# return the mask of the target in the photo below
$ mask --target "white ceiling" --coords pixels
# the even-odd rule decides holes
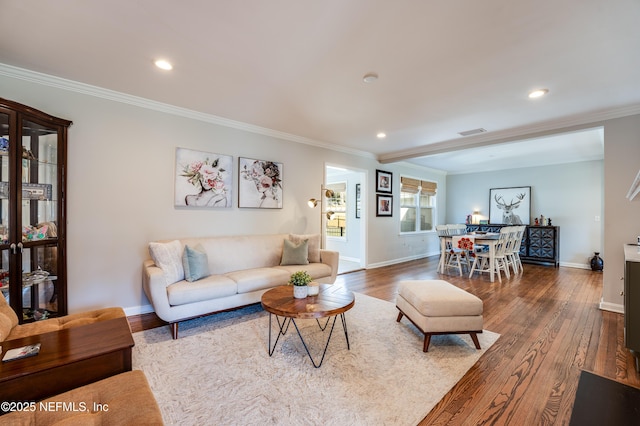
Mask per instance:
[[[486,153],[469,155],[459,149],[507,141],[640,112],[640,2],[636,0],[540,0],[535,2],[492,0],[425,1],[421,0],[326,0],[319,2],[304,0],[187,0],[121,0],[99,1],[73,0],[0,0],[0,63],[105,88],[276,131],[288,137],[357,153],[370,153],[383,162],[407,159],[430,167],[459,172],[461,167],[480,167],[493,159],[520,167],[515,158],[527,159],[525,164],[534,165],[536,154],[556,159],[573,152],[571,159],[593,159],[594,149],[602,151],[602,132],[589,137],[532,140],[508,147],[531,150],[507,159],[497,158],[508,149],[503,143],[493,157]],[[153,61],[162,56],[175,64],[171,73],[154,68]],[[540,100],[527,99],[529,89],[545,87],[551,92]],[[488,132],[462,138],[459,132],[482,127]],[[361,78],[370,71],[380,75],[375,83],[365,84]],[[425,154],[452,150],[456,152],[423,158]],[[384,141],[374,137],[379,130],[388,133]],[[569,150],[555,151],[569,143]]]

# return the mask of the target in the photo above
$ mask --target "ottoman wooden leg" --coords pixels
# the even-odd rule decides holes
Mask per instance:
[[[397,317],[397,320],[395,321],[400,322],[403,316],[403,312],[401,311],[399,311],[399,313]]]
[[[479,350],[481,349],[478,338],[476,333],[469,333],[475,345],[475,348]]]
[[[423,352],[428,352],[428,348],[430,344],[431,334],[429,333],[425,333],[425,335],[423,347]]]

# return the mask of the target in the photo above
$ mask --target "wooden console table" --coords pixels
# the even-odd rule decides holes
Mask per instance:
[[[10,349],[41,342],[39,355],[7,362],[0,362],[0,401],[18,402],[37,401],[132,369],[131,353],[134,342],[127,319],[123,317],[85,325],[2,342],[2,356]]]

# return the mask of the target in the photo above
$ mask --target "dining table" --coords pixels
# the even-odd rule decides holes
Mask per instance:
[[[472,232],[460,236],[474,239],[474,246],[481,245],[488,246],[490,259],[489,266],[489,273],[490,281],[494,282],[496,272],[495,267],[495,258],[496,246],[500,237],[500,233],[485,232]],[[445,261],[447,246],[454,240],[452,235],[447,236],[440,236],[440,253],[441,253],[438,266],[438,272],[444,274],[446,266]]]

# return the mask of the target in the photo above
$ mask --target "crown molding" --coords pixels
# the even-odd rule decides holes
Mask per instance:
[[[376,160],[374,154],[337,145],[254,125],[180,107],[124,93],[38,72],[0,63],[0,75],[73,92],[156,111],[249,132],[298,143]]]
[[[546,136],[557,133],[562,133],[602,126],[604,121],[633,115],[640,114],[640,103],[597,111],[572,116],[499,131],[489,132],[476,135],[458,138],[385,154],[378,156],[378,161],[382,163],[391,163],[429,155],[508,142],[519,141]]]

